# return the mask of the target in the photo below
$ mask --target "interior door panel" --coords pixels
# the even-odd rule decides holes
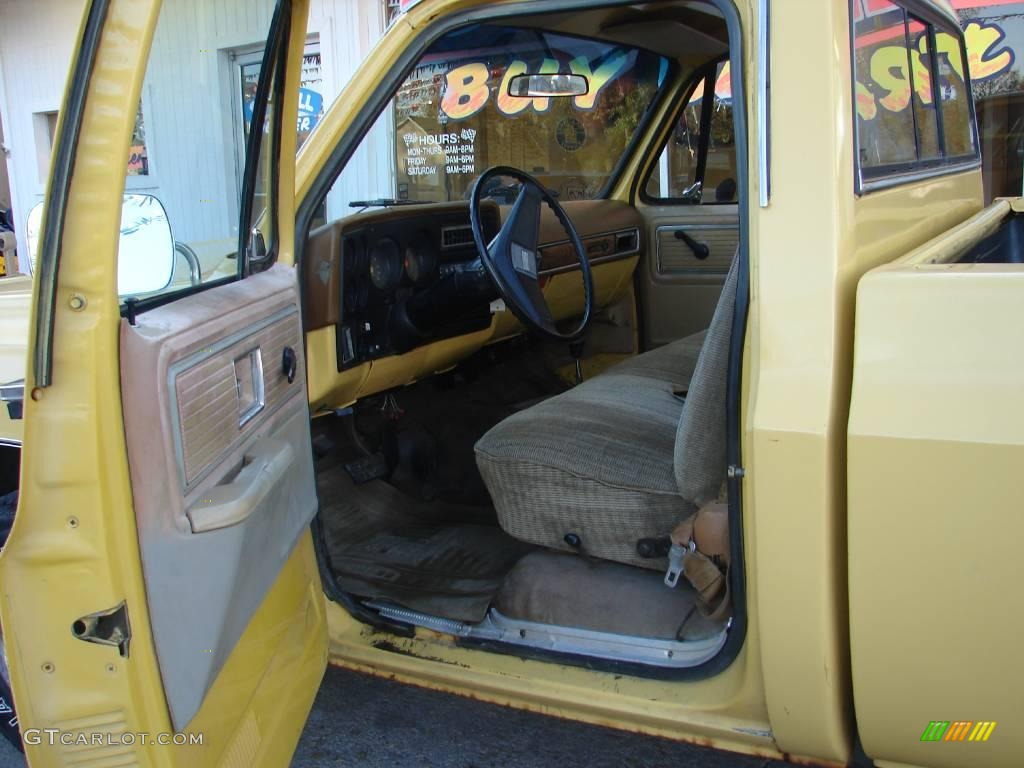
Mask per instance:
[[[129,462],[145,580],[158,662],[174,727],[180,731],[194,716],[217,675],[313,517],[316,507],[298,294],[293,269],[277,265],[266,272],[191,296],[140,314],[134,326],[125,321],[121,325],[122,389]]]
[[[640,284],[644,334],[648,348],[656,347],[707,328],[739,240],[738,208],[734,205],[714,205],[694,206],[675,205],[671,206],[645,206],[638,209],[645,219],[651,246],[642,261]],[[709,250],[706,257],[699,257],[681,234]]]

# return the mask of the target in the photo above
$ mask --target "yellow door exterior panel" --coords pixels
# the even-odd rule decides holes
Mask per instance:
[[[19,515],[0,558],[0,616],[22,732],[47,728],[92,739],[97,732],[109,740],[102,747],[28,742],[25,751],[32,766],[59,765],[88,756],[103,764],[174,765],[287,765],[326,664],[326,634],[321,585],[309,533],[303,534],[212,686],[201,710],[182,730],[203,740],[202,747],[158,745],[156,735],[172,731],[154,649],[129,478],[120,391],[117,277],[116,258],[126,150],[137,110],[147,56],[161,6],[159,0],[110,0],[105,9],[91,76],[81,86],[85,96],[76,161],[65,206],[60,268],[57,273],[51,386],[37,387],[32,365],[27,372]],[[76,619],[125,604],[131,633],[125,657],[114,646],[83,642],[72,633]],[[296,0],[287,79],[295,86],[281,108],[294,114],[307,4]],[[278,198],[285,223],[281,229],[283,247],[290,251],[293,235],[293,163],[283,163]],[[283,131],[282,151],[294,153],[294,133]],[[33,315],[40,313],[41,278],[34,284]],[[70,130],[63,108],[56,142]],[[29,350],[40,342],[32,324]]]
[[[915,766],[1020,766],[1024,736],[1014,724],[1021,714],[1018,680],[1024,679],[1024,665],[1017,642],[1024,626],[1015,595],[1024,573],[1018,551],[1024,528],[1019,510],[1024,487],[1020,466],[1024,459],[1024,367],[1018,353],[1024,325],[1024,265],[946,265],[887,266],[865,276],[858,291],[855,368],[849,430],[849,579],[852,674],[858,726],[866,753],[874,758]],[[988,741],[921,741],[929,722],[965,720],[997,722]]]

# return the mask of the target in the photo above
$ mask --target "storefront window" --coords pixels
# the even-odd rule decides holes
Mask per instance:
[[[127,176],[149,176],[149,166],[142,105],[140,101],[131,139],[127,169]]]
[[[297,150],[301,148],[323,116],[325,109],[323,89],[322,60],[318,42],[309,42],[306,47],[303,58],[296,122],[297,140]],[[255,94],[260,72],[262,53],[258,53],[245,56],[239,68],[244,134],[247,138],[249,132]]]
[[[955,0],[954,4],[965,32],[975,105],[977,113],[983,161],[986,202],[1000,196],[1018,196],[1024,193],[1024,2],[1007,2],[1003,0]]]

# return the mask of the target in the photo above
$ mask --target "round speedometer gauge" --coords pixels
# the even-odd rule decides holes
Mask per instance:
[[[437,271],[437,257],[425,233],[420,233],[413,241],[406,246],[404,256],[404,267],[406,275],[414,284],[421,285],[426,283],[434,277]]]
[[[398,244],[394,239],[384,238],[375,243],[372,249],[370,257],[370,274],[373,285],[381,291],[391,291],[398,287],[401,280],[403,265],[402,255]]]

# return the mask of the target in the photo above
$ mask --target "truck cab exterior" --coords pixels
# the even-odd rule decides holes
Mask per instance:
[[[1017,581],[1014,464],[1024,432],[1018,400],[1019,265],[1006,258],[968,259],[984,239],[1014,225],[1018,202],[998,201],[984,211],[978,143],[962,34],[945,2],[844,0],[625,4],[582,0],[560,4],[423,0],[398,18],[302,147],[283,125],[295,113],[309,2],[281,0],[256,14],[268,37],[250,127],[231,265],[196,287],[126,297],[117,289],[123,171],[147,67],[172,0],[95,0],[88,4],[60,123],[38,258],[25,386],[19,512],[0,561],[0,616],[22,730],[107,734],[89,755],[148,764],[285,764],[292,753],[327,662],[518,707],[754,754],[838,765],[1011,766],[1024,747],[1011,722],[1023,712],[1011,683],[1022,669],[1012,643],[1022,619],[996,601],[999,586]],[[558,195],[572,232],[539,213],[539,284],[554,323],[599,314],[630,338],[626,366],[728,317],[722,355],[721,499],[728,509],[728,618],[714,627],[714,650],[686,666],[561,650],[481,634],[482,624],[359,588],[337,563],[351,534],[339,509],[382,481],[345,479],[374,469],[324,467],[340,426],[371,410],[393,417],[432,380],[478,354],[504,349],[530,327],[528,312],[493,303],[481,326],[410,341],[380,332],[377,316],[351,314],[356,238],[408,221],[429,231],[468,226],[477,235],[518,220],[500,190],[479,206],[454,196],[333,218],[323,204],[416,67],[437,66],[445,137],[473,99],[474,69],[448,81],[467,28],[482,49],[496,27],[585,42],[601,53],[580,53],[593,94],[534,96],[526,107],[493,84],[479,97],[508,116],[531,110],[568,157],[596,138],[587,129],[600,118],[599,70],[658,23],[677,25],[692,49],[662,39],[629,49],[637,62],[650,53],[650,90],[613,167],[577,201]],[[538,541],[514,533],[497,505],[503,529],[572,569],[579,561],[645,581],[663,566],[587,548],[588,534]],[[700,189],[674,181],[671,152],[694,136]],[[581,365],[589,380],[551,400],[567,405],[623,371],[602,373],[593,352]],[[83,744],[27,744],[31,765],[60,764]],[[384,307],[427,293],[404,262]],[[535,151],[526,170],[555,187],[559,171]],[[141,734],[203,733],[203,744],[166,745]],[[697,402],[697,371],[670,416]],[[371,272],[370,309],[392,278]],[[690,362],[707,371],[711,354],[699,339]],[[573,97],[565,122],[542,122]],[[513,64],[481,74],[504,83]],[[520,641],[544,622],[523,623]],[[673,652],[694,650],[680,634]],[[726,108],[733,137],[720,132]],[[572,269],[572,252],[591,269]]]

